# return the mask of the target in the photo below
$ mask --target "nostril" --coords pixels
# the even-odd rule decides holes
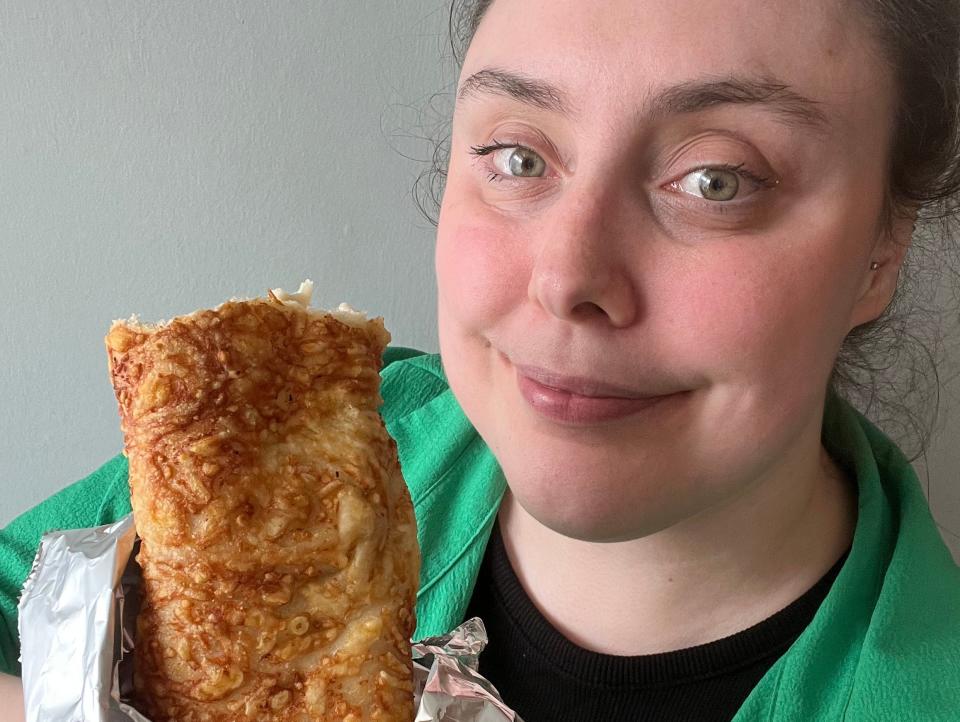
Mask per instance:
[[[587,318],[599,315],[606,316],[607,314],[603,308],[594,302],[581,302],[580,304],[576,305],[572,311],[572,315]]]

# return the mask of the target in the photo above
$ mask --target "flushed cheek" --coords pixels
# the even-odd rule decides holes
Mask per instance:
[[[461,224],[443,228],[437,233],[436,266],[440,311],[447,323],[457,325],[456,331],[466,334],[483,334],[489,332],[524,301],[529,275],[529,265],[524,248],[516,232],[511,233],[495,225]]]
[[[692,284],[698,290],[684,307],[688,326],[696,329],[696,345],[702,349],[709,349],[714,380],[754,387],[759,394],[761,385],[773,393],[788,393],[790,388],[802,393],[797,379],[816,379],[816,383],[826,380],[842,331],[837,319],[837,288],[821,281],[825,275],[803,273],[790,264],[765,264],[752,266],[748,263],[739,263],[726,274],[717,270]]]

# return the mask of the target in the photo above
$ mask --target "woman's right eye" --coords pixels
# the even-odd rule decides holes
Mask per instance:
[[[470,152],[477,156],[491,156],[490,163],[491,167],[488,179],[492,182],[499,181],[505,176],[509,178],[542,177],[546,171],[546,163],[536,152],[525,146],[514,143],[503,143],[494,139],[492,143],[488,145],[472,146]]]

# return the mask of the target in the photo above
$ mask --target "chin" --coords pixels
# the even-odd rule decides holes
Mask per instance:
[[[569,538],[598,543],[620,542],[642,538],[656,533],[676,523],[686,516],[689,510],[679,508],[670,499],[685,498],[674,494],[664,498],[637,485],[639,474],[631,480],[625,479],[588,483],[571,482],[570,476],[558,472],[555,482],[541,476],[533,477],[522,471],[513,472],[505,467],[504,472],[513,495],[521,507],[537,521],[553,531]]]

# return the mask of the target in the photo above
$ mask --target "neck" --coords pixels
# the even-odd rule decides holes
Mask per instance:
[[[596,652],[621,655],[651,654],[685,648],[720,639],[759,623],[796,600],[826,574],[850,543],[856,521],[856,489],[819,444],[818,435],[811,465],[792,474],[782,473],[749,485],[743,494],[718,508],[706,510],[657,533],[627,542],[595,543],[569,538],[549,529],[528,514],[508,491],[501,508],[499,520],[509,559],[524,589],[544,616],[572,642]]]

